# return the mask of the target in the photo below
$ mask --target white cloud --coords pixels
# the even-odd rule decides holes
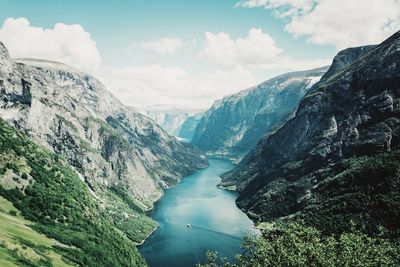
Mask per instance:
[[[292,57],[288,56],[280,56],[276,61],[263,64],[258,66],[258,69],[271,70],[282,70],[282,74],[284,72],[294,71],[298,71],[316,68],[326,66],[331,64],[333,59],[329,58],[314,59],[304,60],[298,60]]]
[[[267,34],[262,32],[262,30],[253,28],[249,32],[248,36],[234,40],[226,33],[223,32],[215,34],[208,32],[205,33],[205,40],[202,49],[199,54],[200,58],[208,61],[226,65],[259,65],[275,59],[279,56],[282,51],[276,45],[274,39]]]
[[[270,69],[293,70],[301,70],[319,67],[330,64],[330,59],[304,60],[297,60],[294,58],[283,53],[283,52],[276,44],[273,38],[259,29],[252,28],[249,32],[248,36],[234,40],[226,33],[219,33],[215,34],[208,32],[205,33],[205,40],[202,48],[199,54],[199,57],[207,61],[216,63],[227,66],[234,65],[238,65],[253,69]]]
[[[280,17],[285,17],[289,19],[284,29],[296,37],[306,36],[310,42],[322,45],[335,45],[339,50],[351,46],[355,46],[381,42],[400,28],[400,0],[382,0],[376,1],[354,0],[297,0],[293,1],[285,0],[246,0],[238,3],[237,6],[252,7],[262,7],[273,10]]]
[[[62,62],[82,70],[92,72],[99,68],[101,63],[100,55],[95,43],[92,39],[89,33],[84,30],[82,26],[77,24],[73,25],[68,25],[61,23],[56,23],[53,29],[48,29],[31,26],[27,18],[7,18],[0,30],[0,39],[8,48],[12,57],[17,58],[38,58]]]
[[[150,51],[155,52],[161,55],[172,55],[176,53],[176,52],[184,47],[184,42],[182,39],[176,38],[162,38],[158,40],[141,42],[140,45],[143,49]]]
[[[251,29],[246,37],[233,39],[227,33],[206,33],[204,44],[199,55],[203,59],[224,65],[222,69],[210,72],[191,73],[182,68],[157,65],[137,65],[119,68],[100,67],[100,56],[95,43],[91,38],[90,34],[79,25],[67,25],[60,23],[49,29],[31,26],[26,18],[8,18],[0,30],[0,40],[5,43],[13,57],[22,57],[39,58],[63,62],[80,69],[94,73],[104,82],[108,89],[127,105],[140,107],[161,104],[176,104],[200,108],[209,107],[214,100],[239,91],[261,82],[260,77],[265,77],[264,70],[269,69],[285,71],[318,67],[329,62],[321,60],[298,61],[284,54],[270,36],[259,29]],[[194,39],[191,44],[180,39],[172,39],[164,38],[157,41],[137,43],[147,45],[147,49],[163,54],[171,54],[184,47],[192,47],[196,44]]]
[[[253,85],[258,82],[253,76],[251,72],[246,70],[239,66],[234,67],[227,70],[218,70],[214,72],[195,74],[189,73],[181,68],[156,65],[137,65],[120,68],[111,68],[103,69],[101,74],[102,80],[110,91],[114,94],[126,104],[137,107],[142,107],[160,104],[175,104],[200,108],[208,107],[212,104],[213,100],[238,91]]]
[[[275,14],[281,17],[291,16],[292,15],[306,13],[310,11],[315,4],[315,0],[244,0],[236,4],[236,8],[241,6],[250,8],[259,7],[263,7],[267,9],[274,9],[276,13]]]

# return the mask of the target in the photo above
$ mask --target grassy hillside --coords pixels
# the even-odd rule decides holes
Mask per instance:
[[[75,172],[63,159],[39,146],[0,119],[0,193],[3,197],[12,202],[24,218],[33,222],[32,229],[58,241],[65,245],[53,245],[52,250],[62,255],[65,262],[85,266],[140,266],[145,265],[144,259],[139,254],[132,239],[138,234],[144,232],[139,227],[142,222],[145,228],[152,227],[139,220],[135,221],[138,225],[124,224],[122,219],[117,228],[115,220],[95,199]],[[125,229],[130,239],[120,229]],[[137,214],[144,220],[144,215]],[[1,253],[6,253],[4,246]],[[35,242],[29,239],[25,242]]]
[[[41,234],[29,227],[34,223],[21,217],[20,212],[8,201],[2,197],[0,197],[0,266],[16,266],[20,265],[29,266],[58,266],[62,267],[71,266],[75,266],[62,260],[62,256],[53,246],[61,245],[60,243]]]

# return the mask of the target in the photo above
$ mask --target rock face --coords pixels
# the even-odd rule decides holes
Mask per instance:
[[[134,197],[138,205],[145,209],[152,207],[152,203],[162,195],[162,189],[175,184],[185,175],[206,166],[207,158],[191,145],[181,143],[161,129],[155,122],[123,105],[95,78],[59,63],[37,60],[11,60],[5,47],[0,43],[0,116],[21,131],[26,133],[47,148],[66,158],[93,192],[107,205],[107,197],[110,190],[119,194],[127,194]]]
[[[203,112],[201,112],[187,118],[182,124],[179,130],[178,137],[182,138],[187,141],[189,142],[192,140],[195,133],[197,127],[200,122],[203,115]]]
[[[183,124],[189,117],[196,116],[202,113],[202,110],[176,106],[174,105],[159,105],[150,107],[136,110],[142,114],[151,118],[157,122],[167,133],[173,136],[178,136],[181,128]]]
[[[1,233],[2,247],[1,266],[19,265],[32,266],[63,266],[145,266],[145,261],[140,255],[135,246],[139,242],[145,238],[157,225],[142,213],[128,209],[122,214],[117,213],[105,212],[104,207],[88,189],[86,184],[62,157],[51,152],[28,137],[0,118],[0,171]],[[35,253],[30,253],[33,257],[23,254],[23,262],[16,259],[15,248],[24,245],[24,251],[37,248],[40,241],[40,254],[52,256],[54,247],[49,245],[61,246],[67,249],[58,251],[60,258],[55,262],[48,258],[44,260]],[[12,220],[5,212],[6,207],[12,207],[14,211]],[[45,242],[39,240],[46,240],[44,235],[53,239]],[[30,219],[21,221],[20,215]]]
[[[237,158],[241,158],[254,147],[263,135],[271,133],[279,127],[282,122],[290,118],[299,101],[312,86],[316,82],[320,79],[327,69],[326,67],[317,69],[299,72],[295,72],[282,75],[269,80],[257,86],[226,97],[221,100],[216,101],[212,107],[205,113],[198,126],[193,138],[192,143],[209,154],[214,154]]]
[[[329,70],[301,101],[294,117],[272,135],[264,137],[257,146],[240,164],[236,169],[223,175],[224,183],[235,184],[240,192],[237,204],[256,220],[270,220],[299,213],[316,205],[316,202],[310,201],[317,193],[325,203],[332,197],[342,197],[354,189],[354,196],[347,202],[342,199],[341,203],[348,206],[347,211],[351,210],[350,206],[363,193],[371,200],[371,183],[364,188],[354,186],[351,181],[345,185],[337,181],[346,175],[336,175],[339,162],[352,157],[372,156],[399,148],[400,138],[400,31],[379,45],[347,49],[338,54]],[[387,179],[365,172],[372,177],[362,176],[366,179]],[[335,185],[335,192],[325,186],[329,182]]]

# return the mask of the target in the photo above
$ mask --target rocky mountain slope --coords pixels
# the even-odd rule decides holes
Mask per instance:
[[[196,116],[202,113],[202,110],[198,109],[192,109],[185,107],[181,107],[174,105],[156,105],[158,106],[153,106],[145,108],[137,109],[138,112],[153,119],[155,121],[169,134],[173,136],[178,136],[181,128],[183,124],[189,117]]]
[[[0,266],[145,266],[145,262],[138,252],[135,246],[135,240],[139,239],[154,228],[156,224],[142,214],[137,212],[133,214],[126,207],[125,217],[122,213],[118,219],[96,198],[79,175],[62,157],[51,152],[34,142],[27,136],[20,132],[0,118],[0,196],[0,226],[1,230],[0,239]]]
[[[154,229],[155,224],[143,214],[163,193],[163,189],[176,184],[183,177],[207,165],[207,159],[192,145],[181,143],[169,135],[152,120],[123,105],[95,78],[59,63],[30,59],[11,60],[6,49],[0,42],[0,117],[44,147],[62,157],[73,167],[79,177],[86,185],[91,195],[113,219],[118,229],[124,232],[135,242],[139,243]]]
[[[381,225],[394,230],[399,229],[399,182],[400,104],[400,31],[379,45],[347,49],[337,55],[327,73],[307,94],[300,103],[295,116],[273,134],[262,139],[257,146],[240,164],[238,168],[222,176],[224,185],[236,185],[240,194],[237,204],[255,220],[269,221],[279,218],[301,218],[324,229],[349,229],[352,223],[360,223],[366,228]]]
[[[284,74],[269,80],[259,85],[230,96],[225,97],[221,100],[216,101],[212,107],[205,113],[198,126],[193,138],[192,143],[201,149],[208,153],[232,157],[237,158],[241,158],[255,146],[262,136],[274,131],[281,123],[289,118],[300,100],[311,87],[314,83],[318,81],[328,68],[320,68],[318,69]]]
[[[188,141],[189,142],[192,140],[195,133],[197,127],[200,122],[203,115],[203,112],[193,115],[188,117],[182,124],[180,128],[178,133],[178,137],[183,138],[183,139]]]

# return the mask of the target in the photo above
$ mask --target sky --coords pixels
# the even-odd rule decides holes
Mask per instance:
[[[400,29],[400,0],[205,0],[198,1],[170,0],[9,0],[0,0],[0,41],[5,44],[13,58],[39,58],[62,62],[95,76],[103,82],[109,90],[125,104],[136,107],[144,107],[163,104],[175,105],[193,108],[207,108],[217,99],[255,85],[272,77],[287,72],[314,68],[329,65],[337,52],[348,47],[379,43]]]

